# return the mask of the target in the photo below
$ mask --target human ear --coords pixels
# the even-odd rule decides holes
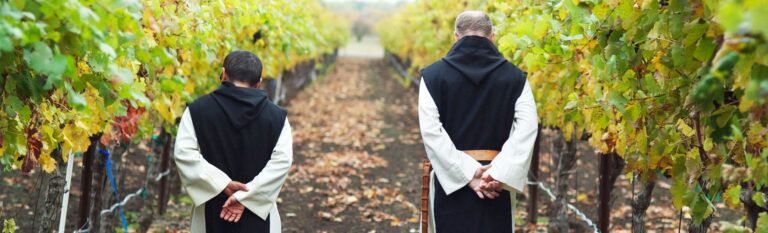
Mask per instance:
[[[262,83],[263,78],[260,78],[258,82],[250,86],[253,88],[260,88]]]
[[[221,81],[228,81],[229,79],[227,74],[226,73],[225,67],[224,69],[222,66],[222,72],[220,77]]]

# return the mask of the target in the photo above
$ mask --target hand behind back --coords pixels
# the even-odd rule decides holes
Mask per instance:
[[[468,185],[481,199],[494,199],[500,196],[501,186],[500,182],[495,180],[487,174],[487,170],[492,166],[490,165],[485,165],[478,168],[473,177],[470,181]]]
[[[238,191],[243,191],[247,192],[248,190],[247,186],[241,182],[235,181],[231,181],[223,191],[228,197],[228,198],[224,205],[220,214],[220,218],[226,221],[231,222],[238,222],[242,215],[244,211],[244,206],[232,195]]]
[[[245,208],[234,196],[230,196],[227,200],[223,206],[222,211],[219,217],[226,221],[235,223],[239,221],[243,213]]]

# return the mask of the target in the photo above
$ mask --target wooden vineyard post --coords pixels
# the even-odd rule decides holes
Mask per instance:
[[[608,232],[609,227],[610,215],[610,195],[612,186],[611,179],[611,162],[612,154],[603,154],[601,153],[597,155],[600,157],[599,166],[599,193],[598,216],[598,227],[600,232],[604,233]]]
[[[421,224],[422,232],[424,233],[428,232],[428,226],[429,202],[430,174],[431,166],[430,162],[425,158],[423,162],[422,185],[421,210]]]
[[[164,143],[162,154],[160,172],[161,174],[165,172],[169,169],[170,161],[170,151],[172,138],[170,134],[163,130],[162,136]],[[164,214],[166,210],[168,199],[168,176],[166,175],[161,178],[159,186],[159,210],[160,216]]]
[[[94,157],[96,156],[97,148],[98,144],[98,140],[101,134],[97,134],[89,138],[91,143],[87,150],[84,154],[83,163],[84,168],[83,169],[81,180],[81,194],[79,204],[79,218],[77,222],[77,227],[78,229],[82,227],[87,223],[90,209],[91,191],[92,182]]]
[[[537,208],[538,188],[538,184],[529,184],[529,204],[527,208],[528,215],[527,216],[528,223],[535,226],[537,223]],[[539,162],[540,158],[539,154],[541,133],[541,125],[539,125],[538,131],[533,150],[532,158],[530,166],[530,169],[534,179],[538,179],[539,171]],[[537,180],[532,180],[535,182],[540,182]]]

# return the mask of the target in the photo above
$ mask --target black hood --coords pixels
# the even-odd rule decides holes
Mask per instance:
[[[456,42],[446,56],[442,60],[461,73],[466,78],[476,85],[480,85],[484,79],[492,73],[496,69],[508,61],[506,60],[491,41],[484,37],[476,36],[465,36]]]
[[[268,101],[267,95],[262,89],[237,87],[233,83],[225,81],[222,85],[211,94],[211,96],[227,116],[229,121],[237,128],[240,128],[247,125],[255,119],[267,105]]]

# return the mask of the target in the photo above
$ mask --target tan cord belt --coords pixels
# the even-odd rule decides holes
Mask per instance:
[[[490,161],[492,160],[498,155],[499,151],[495,150],[465,150],[463,152],[469,155],[478,161]]]

